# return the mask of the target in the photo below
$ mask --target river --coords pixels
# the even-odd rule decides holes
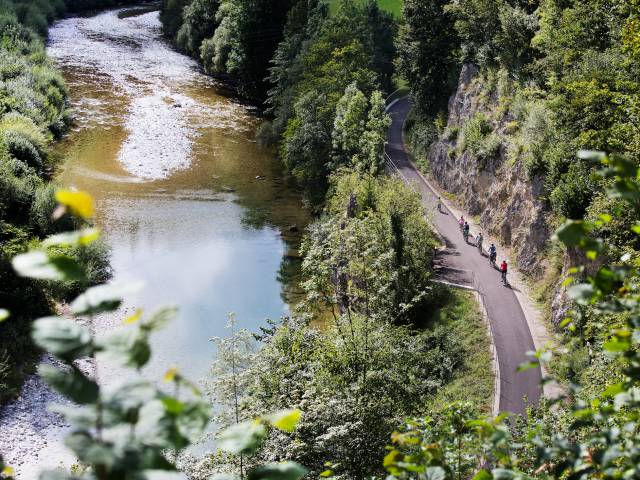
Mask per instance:
[[[153,339],[154,356],[144,375],[156,380],[166,368],[174,365],[196,382],[205,378],[215,352],[209,338],[226,335],[227,312],[236,312],[239,326],[255,331],[269,318],[277,319],[288,312],[297,287],[297,247],[309,216],[298,193],[285,182],[278,160],[254,140],[260,121],[252,108],[221,94],[224,88],[202,72],[197,62],[175,51],[162,37],[158,12],[142,8],[112,10],[88,17],[73,17],[55,23],[50,30],[48,52],[60,68],[69,86],[73,128],[56,149],[61,161],[58,183],[90,192],[96,200],[97,223],[110,248],[115,282],[143,281],[144,289],[127,297],[121,313],[100,318],[94,326],[98,335],[117,326],[126,312],[141,306],[147,313],[162,305],[179,305],[179,317]],[[30,378],[20,399],[4,411],[0,431],[11,448],[6,459],[18,467],[19,478],[32,478],[35,467],[56,465],[61,427],[58,421],[42,409],[49,398],[36,378]],[[102,368],[101,380],[113,370]]]

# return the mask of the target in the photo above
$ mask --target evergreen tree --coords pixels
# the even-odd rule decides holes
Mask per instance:
[[[446,106],[446,102],[452,90],[452,73],[455,74],[456,59],[455,54],[458,40],[454,28],[454,17],[443,9],[449,0],[404,0],[403,13],[405,21],[400,30],[397,45],[398,50],[397,63],[399,72],[409,83],[412,89],[414,104],[420,114],[433,113]]]

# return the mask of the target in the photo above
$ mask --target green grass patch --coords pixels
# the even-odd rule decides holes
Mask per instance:
[[[470,401],[487,413],[491,413],[492,399],[494,383],[492,368],[492,358],[488,333],[478,304],[475,297],[472,293],[450,288],[445,305],[435,313],[432,322],[445,325],[453,335],[457,336],[463,345],[465,362],[462,368],[458,369],[452,381],[442,388],[430,402],[435,408],[456,401]]]
[[[400,18],[402,15],[402,0],[377,0],[378,5],[382,10],[387,11],[393,14],[396,18]],[[331,12],[335,12],[339,6],[340,0],[329,0]],[[357,0],[364,4],[366,0]]]

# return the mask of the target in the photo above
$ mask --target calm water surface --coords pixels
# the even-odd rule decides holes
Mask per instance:
[[[298,194],[285,184],[277,159],[253,140],[259,122],[251,109],[221,95],[219,85],[202,73],[194,61],[174,51],[161,37],[158,12],[116,10],[85,18],[72,18],[56,23],[50,33],[49,53],[61,68],[69,85],[75,128],[59,148],[64,164],[58,180],[63,184],[92,192],[97,202],[97,222],[111,248],[115,281],[143,280],[144,290],[127,298],[126,309],[141,305],[146,312],[165,304],[180,305],[180,317],[155,337],[154,359],[148,373],[157,378],[168,365],[176,365],[194,380],[205,376],[214,353],[209,337],[226,335],[226,313],[236,311],[240,326],[255,330],[268,318],[278,318],[288,311],[291,292],[296,290],[296,259],[299,237],[292,225],[303,228],[309,219]],[[108,317],[98,320],[97,331],[104,331],[120,322],[121,318]]]

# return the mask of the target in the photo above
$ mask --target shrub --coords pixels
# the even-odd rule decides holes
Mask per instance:
[[[460,127],[457,125],[452,125],[446,129],[444,133],[445,138],[450,141],[456,141],[458,138],[460,131]]]
[[[501,147],[502,141],[500,136],[492,131],[492,127],[486,116],[482,113],[477,113],[462,126],[462,140],[460,147],[462,151],[468,151],[473,155],[480,160],[481,165],[484,165],[486,161],[494,158],[498,155]]]
[[[481,147],[483,141],[492,131],[491,125],[485,114],[481,113],[477,113],[462,125],[462,150],[469,150],[473,153],[477,152]]]
[[[588,168],[580,162],[576,161],[570,165],[568,171],[553,190],[550,196],[550,200],[553,210],[560,215],[570,219],[581,219],[590,203],[592,197],[595,191],[596,186],[590,178],[590,172]]]
[[[524,162],[527,172],[531,175],[541,172],[546,172],[545,155],[550,145],[553,141],[555,137],[556,129],[555,119],[552,111],[548,109],[544,103],[540,102],[532,102],[527,109],[526,119],[522,127],[522,139],[524,146]]]
[[[40,172],[43,167],[43,161],[37,149],[29,140],[29,139],[14,131],[9,131],[4,133],[4,141],[9,152],[13,157]]]
[[[51,221],[52,215],[57,205],[55,198],[55,186],[51,183],[44,183],[35,188],[34,196],[29,215],[29,221],[30,225],[38,235],[43,236],[69,230],[74,228],[74,224],[70,216],[66,215],[54,223]]]
[[[3,137],[9,134],[20,136],[27,140],[36,150],[42,159],[45,155],[47,146],[50,140],[48,136],[44,134],[41,128],[30,118],[18,113],[8,113],[0,121],[0,133]]]
[[[27,218],[33,197],[34,187],[40,182],[39,178],[32,175],[20,178],[10,174],[5,163],[0,170],[0,218],[17,223],[22,223]]]

